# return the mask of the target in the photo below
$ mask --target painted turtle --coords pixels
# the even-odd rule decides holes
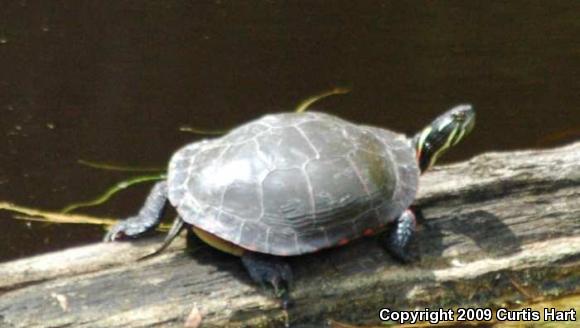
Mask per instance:
[[[271,285],[287,306],[289,285],[292,279],[291,269],[283,257],[305,254],[345,244],[351,240],[381,231],[386,224],[393,223],[395,227],[379,237],[389,252],[396,258],[404,262],[408,261],[407,247],[415,232],[415,216],[408,208],[416,196],[419,174],[432,166],[439,156],[469,133],[474,125],[475,113],[470,105],[459,105],[443,114],[410,139],[400,134],[380,128],[354,124],[328,114],[315,112],[272,114],[240,126],[222,137],[190,144],[178,150],[169,161],[168,180],[156,183],[139,213],[115,225],[105,237],[106,242],[134,238],[158,226],[167,199],[177,210],[178,214],[161,250],[186,226],[191,228],[201,239],[220,250],[240,256],[251,278],[258,283]]]

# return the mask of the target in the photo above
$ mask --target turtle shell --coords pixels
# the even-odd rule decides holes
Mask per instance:
[[[184,221],[241,247],[258,252],[286,256],[304,254],[339,245],[379,229],[399,216],[415,199],[419,173],[414,150],[405,136],[384,129],[354,124],[328,114],[314,112],[271,114],[238,127],[222,137],[190,144],[177,151],[169,162],[168,179],[169,199]]]

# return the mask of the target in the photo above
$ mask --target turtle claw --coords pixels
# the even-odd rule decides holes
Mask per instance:
[[[112,227],[103,238],[104,243],[105,242],[122,241],[137,238],[145,233],[149,230],[149,227],[143,223],[143,221],[140,217],[136,216],[124,220],[119,222]]]
[[[284,309],[286,309],[292,305],[292,300],[290,299],[289,286],[288,281],[283,280],[278,276],[273,276],[273,278],[270,282],[270,284],[274,290],[274,295],[281,300],[281,304]]]
[[[404,264],[408,264],[416,261],[417,260],[416,256],[410,255],[408,251],[406,250],[395,251],[394,248],[390,248],[389,251],[391,254],[391,256],[401,263]]]
[[[292,277],[292,271],[290,265],[281,259],[280,257],[252,252],[245,252],[241,259],[252,280],[267,289],[272,288],[275,296],[280,299],[282,307],[286,309],[292,305],[292,301],[290,297],[290,290],[293,278]]]

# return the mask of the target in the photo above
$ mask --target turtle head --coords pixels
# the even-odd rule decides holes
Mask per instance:
[[[437,118],[412,138],[416,150],[417,158],[421,172],[423,172],[432,167],[439,157],[449,149],[459,143],[473,128],[475,121],[475,112],[472,106],[468,104],[463,104],[454,107]]]

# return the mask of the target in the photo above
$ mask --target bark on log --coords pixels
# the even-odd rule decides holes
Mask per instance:
[[[290,324],[320,322],[330,318],[353,323],[377,322],[379,307],[399,309],[422,307],[490,306],[516,302],[532,296],[555,296],[580,292],[580,142],[557,149],[482,154],[465,163],[437,167],[421,178],[420,194],[415,204],[422,209],[425,219],[414,245],[421,258],[410,265],[401,265],[391,259],[371,237],[348,246],[290,260],[295,272],[296,284],[293,293],[295,304],[287,313]],[[187,317],[201,316],[203,327],[226,326],[283,326],[286,315],[275,301],[252,285],[236,258],[221,254],[205,246],[198,247],[192,254],[184,251],[184,239],[179,240],[159,257],[137,263],[135,259],[151,251],[159,241],[159,237],[135,243],[97,244],[0,264],[0,327],[141,327],[152,326],[183,327]]]

